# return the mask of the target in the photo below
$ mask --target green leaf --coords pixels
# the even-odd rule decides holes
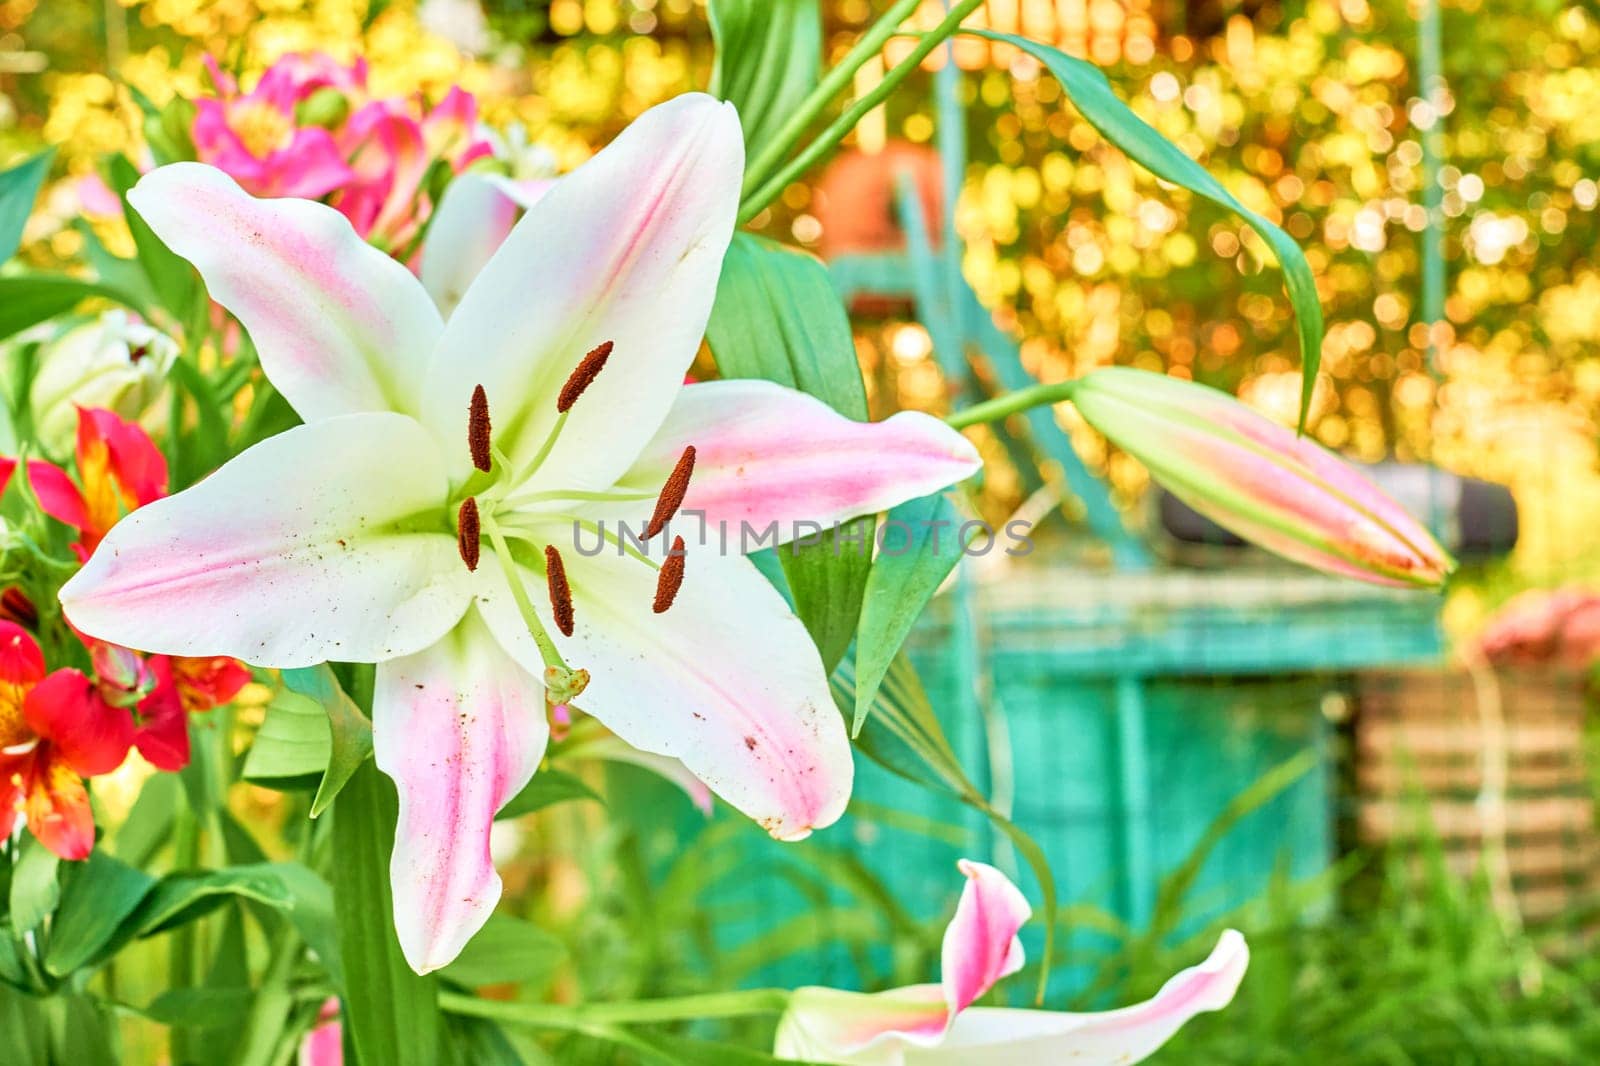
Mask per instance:
[[[399,803],[392,783],[369,760],[354,772],[333,808],[333,887],[341,956],[345,971],[344,1020],[361,1063],[388,1066],[432,1066],[440,1059],[441,1027],[436,978],[416,975],[404,960],[393,925],[389,867]]]
[[[820,80],[822,42],[822,19],[818,0],[710,0],[708,15],[716,52],[710,87],[711,93],[736,105],[743,129],[747,155],[757,155]]]
[[[741,232],[729,247],[706,336],[721,373],[728,378],[762,378],[805,391],[850,418],[863,422],[868,416],[867,401],[848,318],[823,265],[814,257]],[[792,591],[796,611],[808,628],[829,671],[840,661],[855,635],[869,570],[876,522],[867,517],[850,526],[860,539],[828,532],[815,543],[785,547],[778,552]]]
[[[47,1061],[74,1066],[118,1066],[123,1061],[114,1048],[114,1020],[106,1009],[87,997],[78,995],[58,995],[42,1001],[49,1026],[51,1050]]]
[[[344,691],[330,667],[326,663],[313,667],[283,671],[284,685],[293,692],[317,701],[325,712],[329,729],[331,748],[321,782],[312,803],[311,817],[318,817],[331,803],[358,767],[372,755],[373,747],[371,723]]]
[[[178,988],[166,990],[138,1012],[151,1019],[166,1026],[192,1026],[201,1021],[208,1027],[240,1025],[245,1021],[255,994],[253,989],[246,986],[234,987],[212,987]]]
[[[468,989],[498,984],[529,984],[537,992],[551,979],[567,957],[567,950],[562,941],[532,923],[496,913],[467,944],[455,961],[440,971],[443,977]]]
[[[922,610],[962,556],[959,531],[963,519],[943,493],[904,502],[890,511],[885,522],[882,543],[867,581],[857,636],[855,663],[856,689],[852,736],[858,736],[866,720],[881,683]]]
[[[1152,173],[1236,213],[1261,236],[1277,256],[1287,292],[1296,315],[1302,358],[1302,398],[1300,429],[1303,433],[1319,366],[1323,331],[1323,317],[1312,271],[1302,250],[1286,232],[1239,201],[1213,176],[1133,112],[1115,94],[1101,69],[1049,46],[1014,35],[976,29],[962,31],[1011,44],[1038,59],[1056,77],[1076,108],[1103,136]]]
[[[145,898],[124,927],[133,937],[154,935],[198,919],[235,897],[253,900],[281,910],[290,910],[294,902],[288,886],[272,864],[247,865],[197,873],[177,873],[164,876]]]
[[[197,295],[196,275],[189,263],[168,249],[128,201],[127,192],[139,181],[140,173],[125,156],[119,154],[111,158],[109,164],[109,183],[122,200],[125,218],[134,241],[138,260],[165,309],[179,321],[187,319]]]
[[[104,297],[138,310],[137,302],[122,291],[106,285],[62,276],[28,275],[0,276],[0,341],[40,323],[71,310],[80,302],[91,297]]]
[[[22,1064],[47,1063],[49,1054],[49,1025],[43,1006],[44,1000],[0,983],[0,1062]]]
[[[46,971],[55,976],[64,976],[89,963],[115,937],[125,921],[155,887],[157,881],[149,875],[114,858],[97,848],[86,861],[71,866],[64,881],[61,900],[52,924],[50,943],[44,960]]]
[[[15,934],[20,935],[35,930],[55,908],[61,897],[57,876],[60,858],[31,836],[22,838],[20,858],[12,872],[9,899],[11,928]]]
[[[917,783],[951,793],[986,816],[994,826],[1011,840],[1038,880],[1042,897],[1041,917],[1047,934],[1041,960],[1039,994],[1042,998],[1054,956],[1059,892],[1046,855],[1033,838],[995,810],[966,774],[946,736],[908,657],[898,654],[885,673],[854,747],[887,769]],[[833,694],[842,714],[849,716],[856,703],[854,670],[852,664],[840,667],[831,680]]]
[[[573,775],[558,770],[542,769],[534,775],[530,782],[495,815],[496,820],[511,818],[534,812],[559,803],[580,799],[587,799],[602,802],[601,797],[580,779]]]
[[[25,225],[53,159],[55,149],[51,148],[0,174],[0,264],[8,261],[17,253]]]
[[[328,766],[332,751],[331,736],[327,715],[322,705],[310,697],[291,691],[280,691],[269,706],[244,761],[243,775],[247,780],[281,789],[307,787],[321,775]]]

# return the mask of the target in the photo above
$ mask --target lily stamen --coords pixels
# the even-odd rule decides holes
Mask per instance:
[[[485,388],[480,384],[474,388],[469,407],[468,440],[471,459],[475,469],[489,473],[493,465],[491,450],[491,424]]]
[[[566,636],[571,637],[574,631],[574,613],[572,596],[561,555],[554,545],[545,545],[546,576],[554,618],[558,629]]]
[[[587,353],[571,374],[559,394],[557,402],[557,411],[563,414],[569,411],[602,370],[614,347],[613,341],[605,341]]]
[[[658,574],[657,587],[653,605],[654,613],[661,614],[670,609],[683,582],[686,553],[683,537],[677,536]]]
[[[686,495],[695,464],[696,450],[692,444],[685,449],[663,487],[646,531],[647,539],[655,537],[676,514]]]
[[[476,571],[480,560],[481,542],[481,523],[477,502],[474,497],[468,497],[462,503],[458,511],[458,523],[457,538],[460,555],[469,571]]]

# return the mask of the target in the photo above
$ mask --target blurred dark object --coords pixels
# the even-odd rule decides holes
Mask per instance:
[[[870,153],[856,149],[841,153],[826,169],[817,187],[812,209],[822,228],[817,253],[830,262],[842,257],[903,252],[907,243],[898,215],[898,190],[901,173],[909,174],[917,188],[928,238],[936,249],[941,243],[941,165],[937,150],[903,142],[891,142],[880,151]],[[861,315],[885,315],[905,311],[905,301],[875,295],[858,297],[851,308]]]
[[[1428,526],[1443,545],[1460,559],[1483,559],[1506,555],[1517,545],[1518,517],[1515,500],[1507,486],[1463,477],[1422,464],[1387,462],[1361,468],[1382,489],[1409,511]],[[1166,490],[1158,487],[1154,504],[1159,528],[1174,542],[1180,561],[1216,562],[1212,555],[1200,560],[1187,559],[1189,546],[1244,548],[1247,542],[1190,508]]]

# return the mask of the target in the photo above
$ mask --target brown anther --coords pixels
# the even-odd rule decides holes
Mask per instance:
[[[685,449],[664,485],[646,531],[646,538],[655,537],[676,514],[686,495],[695,464],[696,450],[692,444]]]
[[[683,581],[685,561],[685,546],[682,536],[677,536],[658,574],[657,587],[653,605],[654,613],[661,614],[666,612],[672,605]]]
[[[565,413],[573,406],[602,370],[614,347],[612,341],[605,341],[587,353],[574,370],[563,387],[558,397],[557,407],[558,413]]]
[[[480,538],[481,534],[480,519],[476,498],[469,497],[461,503],[458,513],[458,550],[469,571],[476,571],[480,558]]]
[[[487,397],[483,387],[480,383],[474,389],[469,408],[468,439],[471,461],[476,469],[486,472],[491,471],[493,463],[491,452],[491,425]]]
[[[562,634],[569,637],[574,634],[574,614],[572,597],[562,558],[554,545],[546,545],[545,552],[547,582],[555,621]]]

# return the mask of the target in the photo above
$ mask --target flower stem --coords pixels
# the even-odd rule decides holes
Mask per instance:
[[[1070,399],[1078,383],[1075,379],[1062,382],[1036,385],[999,396],[951,414],[944,419],[948,426],[958,430],[973,425],[1001,420],[1017,413],[1042,405],[1053,405]]]
[[[899,0],[866,31],[842,60],[828,71],[767,143],[747,166],[742,196],[746,197],[762,185],[769,172],[776,166],[820,113],[849,83],[861,66],[878,53],[904,20],[914,13],[922,0]]]
[[[440,1004],[445,1011],[539,1028],[578,1029],[597,1024],[642,1024],[782,1013],[787,1007],[792,993],[782,989],[757,989],[644,1001],[572,1005],[522,1003],[488,1000],[461,993],[441,993]]]
[[[919,35],[919,42],[903,60],[890,70],[874,89],[857,100],[801,152],[751,194],[744,198],[739,215],[740,224],[747,223],[787,186],[834,149],[862,118],[891,94],[922,62],[940,44],[956,32],[962,21],[982,4],[985,0],[961,0],[933,30]]]

